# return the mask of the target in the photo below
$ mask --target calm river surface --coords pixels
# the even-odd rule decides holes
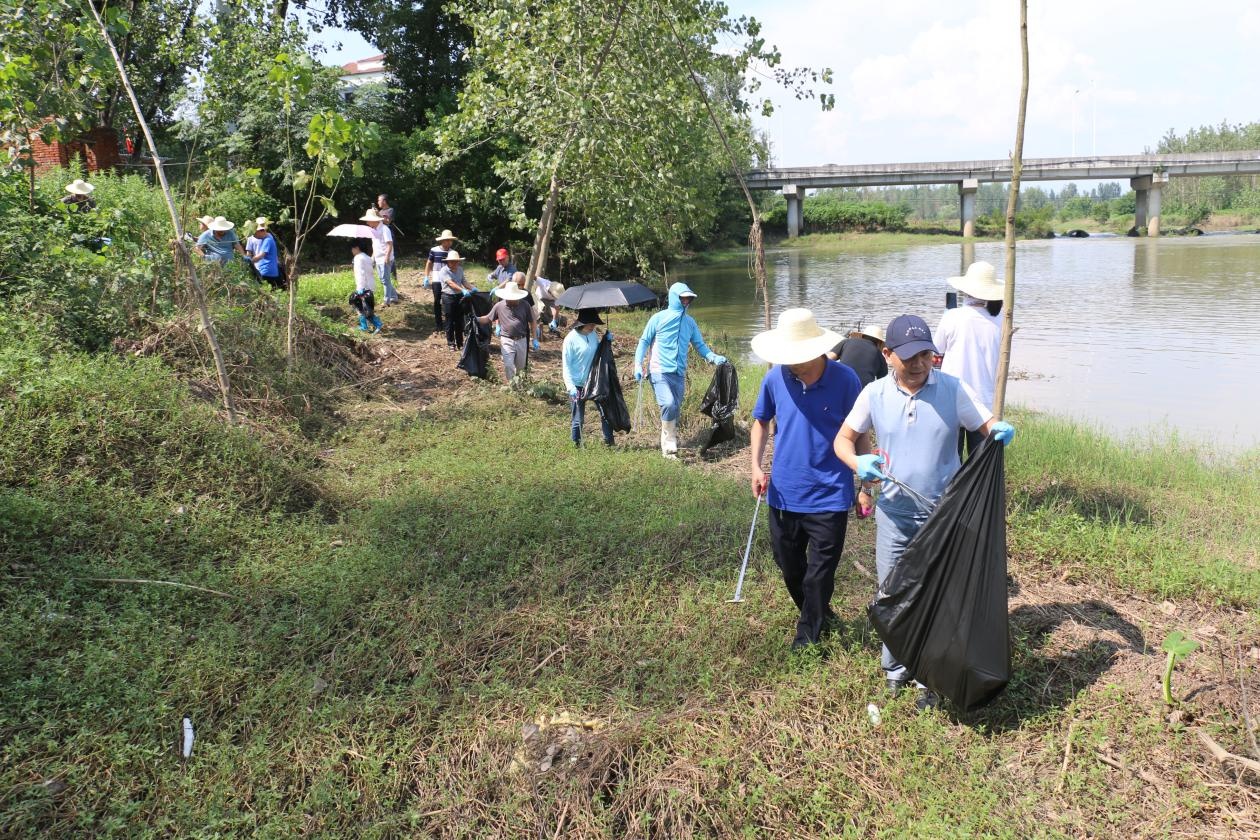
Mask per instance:
[[[1256,374],[1260,345],[1260,235],[1222,235],[1193,238],[1136,239],[1117,237],[1019,242],[1018,250],[1016,323],[1012,367],[1019,379],[1010,384],[1008,398],[1017,404],[1085,420],[1122,434],[1174,431],[1183,437],[1232,451],[1260,446],[1260,393]],[[863,320],[883,325],[901,312],[920,314],[934,327],[943,311],[947,277],[960,274],[964,244],[922,245],[882,254],[810,253],[782,249],[767,253],[772,316],[793,305],[811,307],[824,325],[840,331]],[[762,314],[743,260],[676,273],[699,293],[695,314],[711,329],[743,343],[762,328]],[[975,243],[974,259],[992,262],[1002,274],[1004,254],[1002,243]]]

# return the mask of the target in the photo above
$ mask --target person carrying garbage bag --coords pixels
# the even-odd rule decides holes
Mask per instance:
[[[604,325],[598,309],[586,308],[580,310],[576,321],[562,344],[562,376],[571,406],[571,438],[575,447],[581,448],[586,401],[584,392],[602,339],[595,331],[595,327]],[[600,412],[601,430],[605,446],[614,446],[614,429],[606,415]],[[606,333],[608,340],[612,340],[611,333]]]
[[[635,381],[643,379],[645,365],[661,414],[661,451],[665,458],[677,458],[678,441],[677,432],[679,414],[683,400],[688,356],[692,345],[710,364],[719,365],[726,361],[725,357],[712,351],[704,341],[698,326],[687,310],[697,296],[686,284],[679,282],[669,287],[667,308],[653,315],[649,320],[639,341],[635,357]]]
[[[933,506],[961,466],[957,445],[958,428],[977,431],[1007,445],[1016,433],[1012,425],[995,419],[971,388],[957,378],[933,369],[933,356],[937,350],[926,322],[918,316],[900,315],[888,324],[882,353],[891,369],[889,374],[864,387],[835,439],[834,453],[865,482],[882,481],[876,509],[876,563],[879,580],[883,582],[898,563],[905,548],[928,519]],[[884,645],[881,659],[889,693],[895,697],[915,678]],[[920,683],[916,706],[921,710],[938,705],[939,697]],[[861,454],[857,447],[860,438],[873,430],[881,453]]]

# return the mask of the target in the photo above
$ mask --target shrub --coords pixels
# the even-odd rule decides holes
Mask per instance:
[[[824,196],[805,199],[803,203],[804,226],[812,232],[839,232],[856,231],[867,232],[904,230],[911,209],[909,205],[878,202],[847,202]],[[786,227],[786,202],[774,204],[764,215],[763,220],[767,226]]]
[[[302,448],[269,435],[266,441],[257,430],[235,429],[222,424],[209,404],[196,399],[156,361],[60,351],[44,357],[31,343],[11,342],[12,336],[1,336],[0,371],[5,376],[0,396],[0,486],[35,488],[66,487],[110,487],[138,494],[181,500],[207,496],[235,508],[299,510],[310,507],[317,497],[315,485],[304,476]],[[24,351],[30,354],[25,365],[14,358]]]
[[[158,196],[140,177],[93,173],[95,211],[71,213],[62,202],[64,184],[81,174],[76,171],[55,170],[37,180],[35,213],[30,212],[20,173],[0,176],[0,297],[14,309],[34,315],[32,322],[83,349],[102,349],[142,312],[161,308],[167,298],[157,293],[173,276],[173,260],[169,248],[169,220]]]

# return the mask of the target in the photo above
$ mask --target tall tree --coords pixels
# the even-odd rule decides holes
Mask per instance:
[[[112,58],[92,19],[72,0],[0,0],[0,145],[9,151],[10,161],[29,168],[29,197],[34,210],[34,161],[31,156],[37,136],[47,142],[70,138],[91,127],[102,99],[102,88],[113,72]],[[103,26],[116,34],[126,33],[126,21],[114,12]]]
[[[1005,233],[1005,288],[1003,312],[1003,324],[994,400],[993,412],[999,419],[1003,416],[1013,334],[1013,315],[1015,300],[1016,241],[1015,234],[1016,213],[1022,169],[1022,156],[1029,84],[1029,63],[1027,21],[1027,0],[1020,0],[1020,33],[1022,81],[1017,118],[1014,150],[1012,156],[1012,176],[1008,192]]]
[[[691,60],[738,159],[747,167],[755,148],[745,99],[756,87],[744,80],[750,63],[778,64],[778,52],[766,48],[755,20],[729,20],[722,2],[556,0],[546,3],[523,3],[510,0],[461,0],[450,7],[472,30],[468,73],[459,97],[459,111],[441,123],[434,135],[438,153],[421,161],[435,169],[486,143],[499,149],[494,171],[504,184],[500,194],[521,229],[534,228],[535,246],[529,273],[532,281],[547,254],[555,220],[561,215],[573,221],[569,248],[587,248],[608,259],[634,259],[646,267],[655,253],[668,252],[697,227],[713,224],[716,197],[729,177],[729,163],[709,119],[704,99],[679,56],[671,24],[690,47]],[[736,51],[717,52],[720,36],[742,43]]]

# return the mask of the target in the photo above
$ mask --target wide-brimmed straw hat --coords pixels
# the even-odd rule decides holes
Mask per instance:
[[[881,342],[885,342],[885,332],[884,328],[876,325],[866,325],[861,328],[860,332],[861,334],[875,339]]]
[[[360,217],[359,221],[368,222],[385,222],[384,218],[380,216],[375,207],[368,209],[364,215]]]
[[[974,298],[987,301],[1004,300],[1005,288],[1004,282],[996,277],[996,271],[993,265],[984,261],[979,261],[971,264],[964,275],[949,278],[947,282],[956,289]]]
[[[600,326],[605,324],[599,316],[600,310],[597,308],[584,308],[579,310],[575,324],[575,328],[588,325]]]
[[[91,184],[81,179],[77,179],[66,185],[65,190],[70,193],[77,195],[87,195],[94,191],[95,187]]]
[[[445,262],[462,262],[463,258],[458,251],[452,249],[447,254],[445,258]]]
[[[526,290],[521,288],[515,283],[511,283],[495,290],[495,294],[501,299],[510,301],[524,299],[528,294]]]
[[[201,224],[207,227],[214,221],[214,217],[208,215],[204,215],[196,220]]]
[[[453,241],[459,239],[448,229],[444,229],[434,240],[440,242],[448,239]]]
[[[255,229],[267,229],[272,222],[266,216],[260,216],[255,219]]]
[[[786,365],[803,364],[821,356],[837,344],[843,338],[838,333],[819,327],[811,310],[802,308],[792,308],[783,311],[779,317],[776,328],[756,335],[751,342],[753,351],[762,359],[773,364]]]
[[[236,225],[222,216],[217,216],[209,223],[208,228],[213,231],[224,232],[232,230]]]

